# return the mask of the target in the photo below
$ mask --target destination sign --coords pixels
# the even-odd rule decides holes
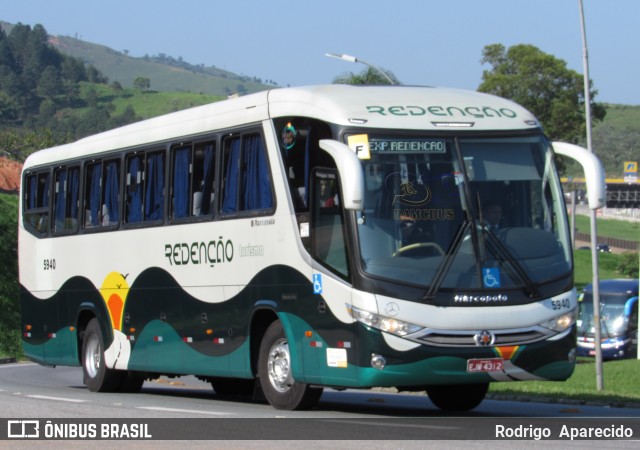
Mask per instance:
[[[438,153],[442,154],[446,153],[446,140],[433,138],[427,139],[413,139],[391,138],[387,139],[375,138],[370,138],[369,143],[370,151],[378,153],[390,152],[391,153]]]

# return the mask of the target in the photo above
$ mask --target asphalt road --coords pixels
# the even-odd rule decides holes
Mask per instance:
[[[370,448],[421,448],[426,446],[444,448],[514,448],[514,440],[524,433],[524,440],[517,441],[518,447],[546,443],[545,447],[553,446],[549,440],[537,440],[536,437],[562,439],[573,430],[583,427],[611,429],[615,427],[631,434],[636,441],[583,440],[579,441],[555,441],[561,449],[579,442],[581,447],[608,448],[637,448],[640,431],[640,408],[616,408],[601,406],[486,400],[475,410],[465,414],[444,413],[433,406],[426,396],[395,394],[385,392],[348,390],[340,392],[326,389],[318,406],[310,411],[279,411],[266,404],[252,402],[242,398],[229,399],[217,396],[208,384],[191,377],[146,382],[140,394],[91,393],[83,385],[81,368],[48,368],[29,363],[0,365],[0,405],[3,417],[14,426],[19,420],[34,419],[43,427],[47,420],[62,427],[85,425],[100,428],[103,423],[127,426],[144,423],[152,440],[137,440],[136,445],[153,442],[162,447],[174,447],[176,439],[193,444],[201,439],[229,448],[251,448],[262,442],[261,448],[299,448],[301,443],[312,448],[357,448],[365,441]],[[107,442],[122,444],[132,444],[131,440]],[[94,441],[95,445],[106,445],[106,441]],[[81,441],[64,441],[73,446]]]

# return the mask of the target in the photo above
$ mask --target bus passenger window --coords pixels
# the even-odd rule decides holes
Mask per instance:
[[[147,153],[147,158],[144,200],[144,221],[150,221],[159,220],[163,219],[164,215],[164,152]]]
[[[165,175],[164,168],[164,161],[165,155],[163,151],[132,155],[127,158],[127,178],[126,182],[127,196],[127,201],[125,209],[127,223],[135,223],[143,221],[155,221],[164,219],[164,179]]]
[[[223,185],[223,196],[221,210],[223,214],[245,211],[262,210],[274,207],[270,171],[263,142],[260,134],[246,134],[242,136],[227,138],[224,143],[224,163],[225,171]]]
[[[85,174],[84,223],[85,228],[92,228],[104,226],[115,225],[119,224],[120,186],[120,163],[117,159],[103,163],[99,162],[88,164],[85,169]]]
[[[77,231],[78,227],[79,193],[79,167],[72,167],[70,168],[63,168],[57,169],[54,173],[54,192],[55,196],[54,205],[54,232],[70,232]]]
[[[215,189],[215,143],[207,143],[196,145],[194,157],[195,165],[194,163],[192,186],[193,198],[192,215],[196,216],[203,215],[211,215],[214,211]]]
[[[213,204],[215,197],[214,193],[215,157],[215,143],[209,142],[200,144],[176,147],[172,151],[172,173],[171,180],[172,184],[171,199],[171,219],[181,219],[196,216],[202,216],[209,215],[214,211]]]
[[[102,212],[102,223],[104,226],[111,225],[117,225],[119,222],[120,190],[120,161],[115,160],[106,162],[106,177],[104,181]]]
[[[144,160],[142,155],[135,155],[127,158],[126,201],[126,223],[136,223],[142,221],[142,207],[143,189],[144,167]]]
[[[102,162],[91,164],[86,166],[85,171],[85,199],[84,203],[85,207],[85,227],[89,228],[98,226],[100,223],[99,217],[100,213],[100,209],[102,166]]]
[[[25,206],[24,217],[25,226],[29,226],[33,230],[40,234],[46,234],[49,229],[49,194],[50,190],[49,183],[49,172],[43,172],[41,173],[31,174],[27,175],[25,192],[23,201]]]
[[[189,184],[192,164],[191,157],[191,146],[185,146],[183,147],[175,148],[172,152],[173,167],[172,168],[173,173],[172,180],[173,185],[172,196],[172,218],[184,218],[189,216],[189,205],[190,201]]]

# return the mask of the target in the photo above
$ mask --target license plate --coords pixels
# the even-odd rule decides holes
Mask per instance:
[[[467,372],[497,372],[503,370],[504,360],[500,358],[490,358],[486,359],[471,359],[467,361]]]

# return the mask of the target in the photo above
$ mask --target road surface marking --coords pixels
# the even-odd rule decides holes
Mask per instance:
[[[237,415],[234,413],[228,413],[212,411],[195,410],[183,409],[172,408],[160,407],[135,407],[138,409],[151,410],[155,411],[172,412],[192,414],[218,415],[222,416],[223,415]]]
[[[85,400],[66,398],[54,397],[39,395],[25,395],[25,397],[27,397],[37,399],[50,400],[67,402],[76,403],[83,403],[87,401]]]

